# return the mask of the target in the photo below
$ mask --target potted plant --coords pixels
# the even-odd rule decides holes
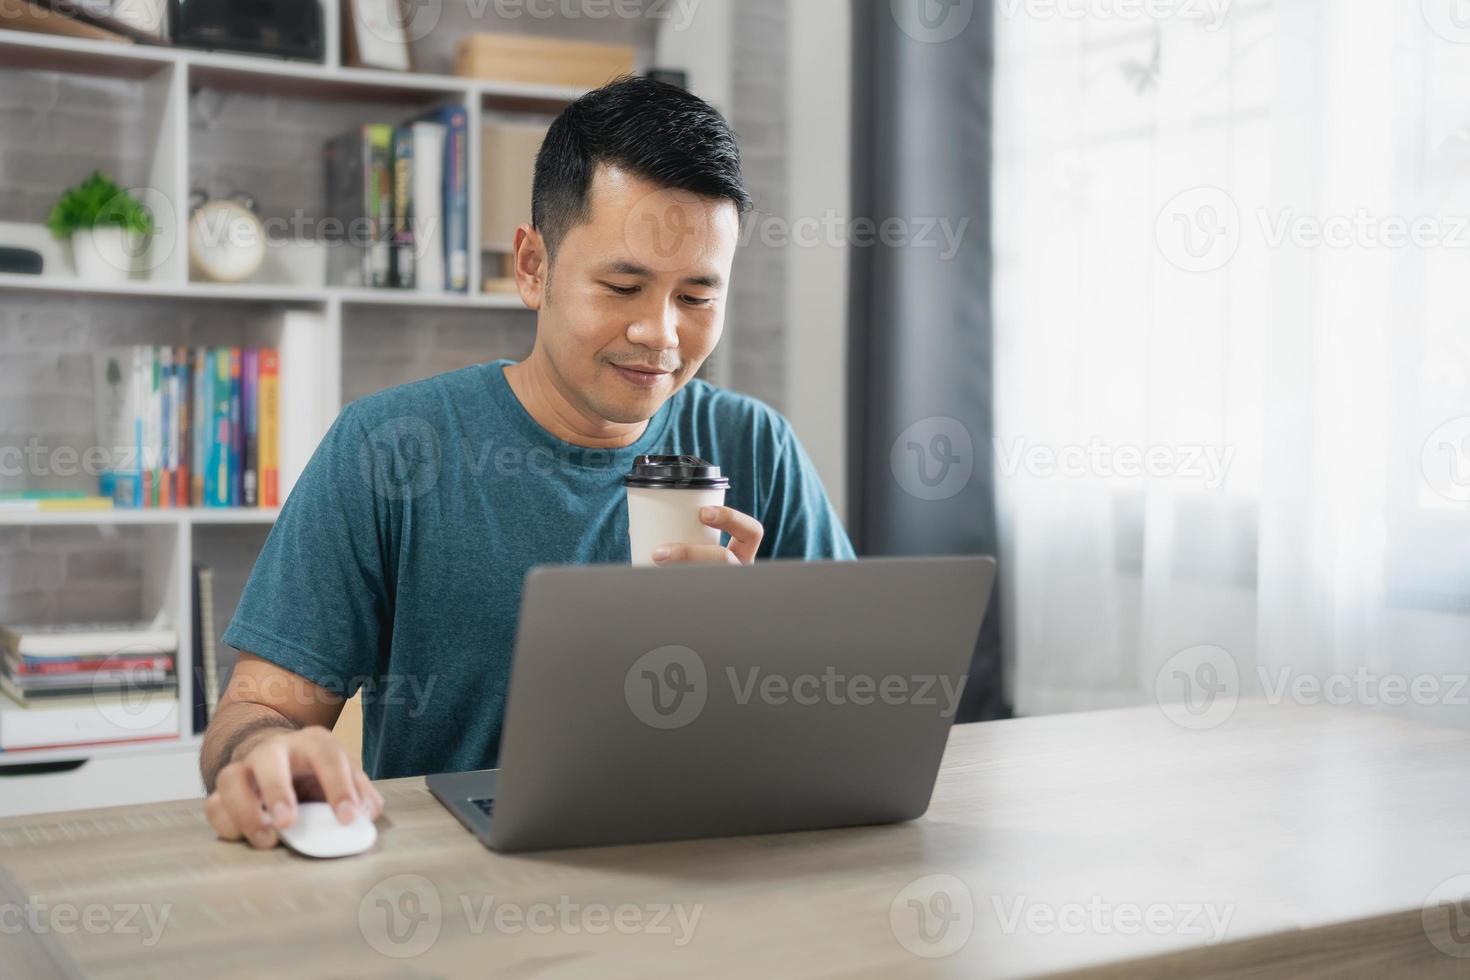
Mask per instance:
[[[136,198],[100,172],[94,171],[88,178],[63,193],[48,217],[47,225],[57,238],[71,241],[78,276],[90,280],[115,281],[129,278],[134,268],[136,258],[141,255],[154,228],[152,215]]]

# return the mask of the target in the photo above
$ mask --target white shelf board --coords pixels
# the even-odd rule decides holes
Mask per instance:
[[[36,511],[0,509],[0,525],[43,526],[68,525],[146,525],[150,526],[241,525],[273,524],[279,515],[279,508],[112,508],[114,509]]]
[[[186,66],[190,87],[205,87],[236,91],[253,91],[312,98],[388,99],[398,101],[431,101],[438,97],[470,97],[488,105],[542,110],[570,102],[588,90],[581,87],[478,80],[447,75],[332,66],[278,58],[74,38],[0,29],[0,67],[64,71],[120,77],[144,77],[170,65]]]
[[[126,743],[11,751],[0,751],[0,767],[29,765],[113,756],[143,756],[170,753],[198,753],[202,742],[202,736],[191,736],[187,738],[176,738]],[[0,705],[0,711],[11,710],[27,710],[19,707]],[[0,779],[0,789],[7,785]]]
[[[256,283],[222,284],[133,279],[114,283],[97,282],[70,277],[0,274],[0,293],[8,291],[54,294],[79,294],[112,296],[266,303],[301,306],[322,305],[334,297],[349,305],[374,306],[464,307],[521,310],[525,308],[517,294],[429,292],[392,289],[323,287],[319,288]]]
[[[473,293],[421,292],[409,289],[336,288],[327,290],[328,294],[337,297],[347,305],[393,305],[447,307],[464,306],[479,308],[526,310],[520,296],[514,293]]]
[[[134,296],[150,298],[208,299],[299,304],[320,304],[326,301],[326,290],[313,290],[296,287],[253,284],[227,285],[135,279],[112,282],[100,282],[71,277],[7,273],[0,275],[0,291],[19,291],[56,294],[80,294],[114,296]]]

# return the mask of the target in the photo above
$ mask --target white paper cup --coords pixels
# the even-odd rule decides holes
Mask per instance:
[[[700,521],[699,512],[702,507],[723,505],[729,481],[720,476],[719,468],[695,457],[638,456],[633,472],[626,479],[631,563],[636,566],[654,565],[653,552],[659,545],[675,544],[720,546],[721,531]]]

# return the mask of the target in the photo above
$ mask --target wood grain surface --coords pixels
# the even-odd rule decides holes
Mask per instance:
[[[482,849],[414,778],[379,783],[388,803],[375,850],[354,858],[320,862],[216,841],[197,800],[0,820],[0,975],[11,977],[195,978],[670,977],[958,977],[1063,974],[1103,977],[1464,977],[1470,974],[1470,909],[1437,901],[1470,893],[1470,809],[1470,732],[1426,728],[1379,712],[1241,704],[1226,723],[1207,732],[1178,728],[1153,708],[1000,722],[955,728],[929,814],[907,825],[503,856]]]

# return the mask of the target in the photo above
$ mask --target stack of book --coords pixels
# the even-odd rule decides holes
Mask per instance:
[[[179,724],[175,657],[178,647],[177,633],[156,623],[104,623],[100,624],[0,626],[0,688],[11,700],[0,704],[0,753],[29,749],[178,737]]]
[[[469,273],[467,113],[461,106],[444,106],[399,125],[370,123],[327,142],[324,150],[328,213],[341,224],[344,241],[329,251],[329,274],[333,285],[403,288],[435,292],[467,292]]]
[[[275,349],[205,348],[137,346],[94,355],[98,433],[105,464],[100,470],[98,493],[121,507],[279,507],[280,359]]]
[[[0,491],[0,512],[39,512],[107,509],[113,506],[113,499],[81,491],[53,490]]]

